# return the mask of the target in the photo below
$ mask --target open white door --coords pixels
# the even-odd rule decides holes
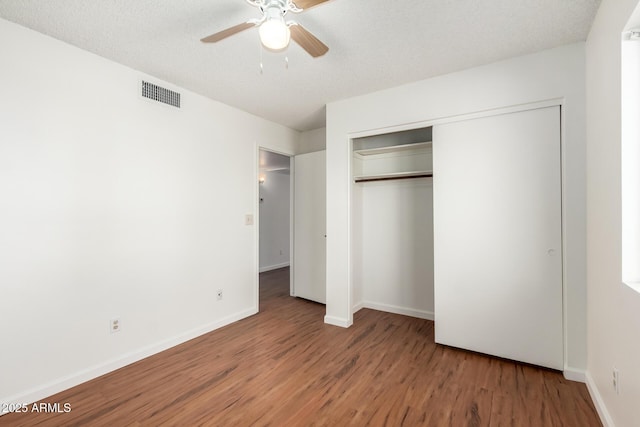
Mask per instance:
[[[563,370],[561,203],[560,107],[550,107],[435,126],[433,130],[435,328],[436,342],[542,366]]]
[[[326,287],[325,283],[326,271],[326,174],[325,151],[296,155],[294,161],[294,259],[294,296],[326,304]]]

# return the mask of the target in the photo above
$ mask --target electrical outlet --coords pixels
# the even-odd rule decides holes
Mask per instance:
[[[119,332],[121,329],[121,323],[119,318],[115,318],[110,320],[110,332],[113,333]]]
[[[618,369],[614,367],[613,369],[612,380],[612,384],[616,394],[618,394],[620,393],[619,388],[619,371]]]
[[[223,291],[222,289],[218,289],[217,292],[217,300],[222,300],[223,298]]]

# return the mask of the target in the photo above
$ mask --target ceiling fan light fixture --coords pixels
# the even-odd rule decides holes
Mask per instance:
[[[299,13],[309,8],[330,0],[246,0],[250,5],[259,9],[262,15],[260,19],[252,19],[237,25],[228,28],[201,39],[202,43],[215,43],[248,29],[257,27],[261,43],[265,49],[277,52],[284,51],[292,40],[311,56],[317,58],[326,54],[329,48],[310,32],[297,22],[284,20],[288,13]]]
[[[286,48],[289,44],[291,36],[289,26],[285,23],[282,11],[277,7],[271,7],[266,10],[266,20],[259,26],[259,34],[261,42],[267,49],[278,51]]]

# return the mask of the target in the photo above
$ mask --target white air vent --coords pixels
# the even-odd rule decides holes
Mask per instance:
[[[181,94],[179,93],[145,81],[142,81],[141,92],[142,96],[146,98],[179,108],[180,108],[180,104]]]

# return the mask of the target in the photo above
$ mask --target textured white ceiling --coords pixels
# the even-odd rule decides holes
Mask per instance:
[[[285,53],[274,54],[261,50],[256,29],[250,29],[216,44],[204,44],[199,41],[202,37],[258,16],[259,11],[240,0],[0,0],[0,16],[9,20],[198,93],[297,130],[311,130],[325,125],[325,105],[330,102],[402,84],[564,44],[585,40],[601,0],[333,0],[297,15],[290,15],[331,48],[325,56],[314,59],[293,43]],[[289,68],[285,69],[285,55],[289,60]],[[260,61],[264,63],[264,73],[260,73]]]

